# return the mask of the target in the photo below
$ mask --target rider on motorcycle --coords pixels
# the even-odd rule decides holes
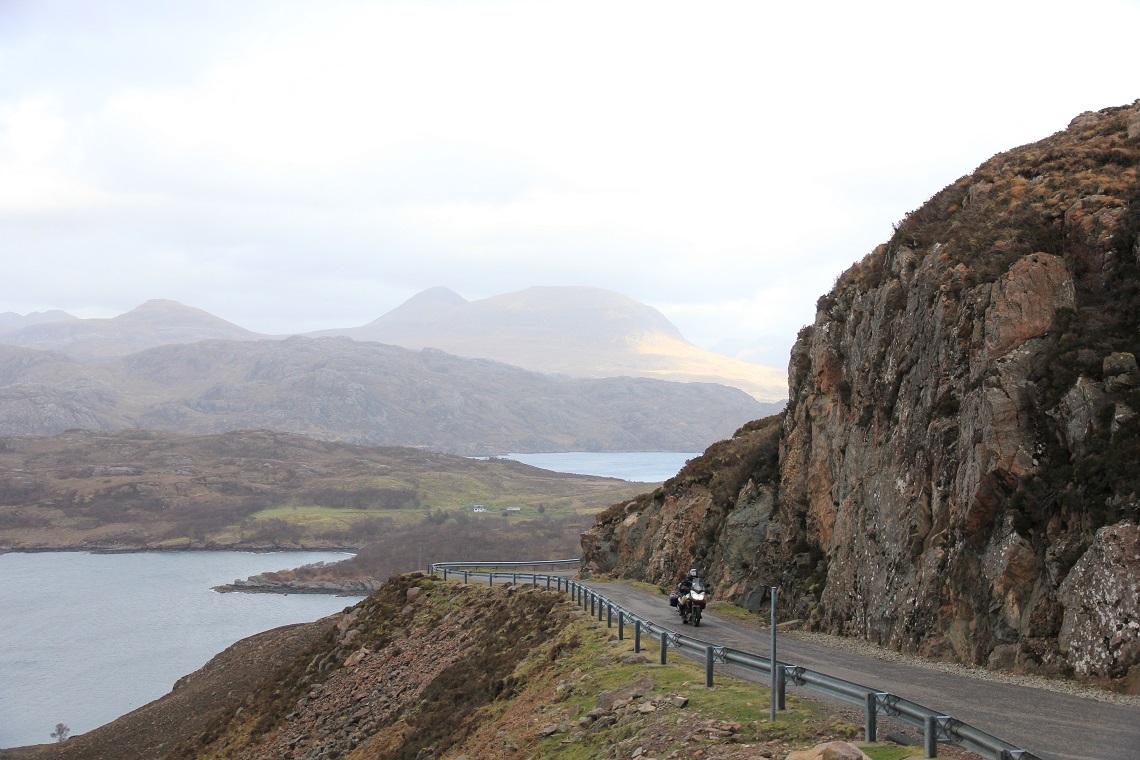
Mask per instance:
[[[684,624],[692,621],[694,625],[699,625],[703,609],[705,605],[705,595],[708,591],[707,584],[700,578],[697,568],[692,568],[684,578],[678,583],[677,604]],[[695,585],[699,593],[699,604],[693,605],[691,593]]]

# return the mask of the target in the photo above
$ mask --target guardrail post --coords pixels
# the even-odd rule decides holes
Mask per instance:
[[[866,694],[865,717],[865,742],[877,742],[877,695],[873,691]]]
[[[924,734],[924,758],[935,758],[937,755],[937,727],[936,716],[930,715],[925,717]]]
[[[624,640],[624,612],[621,608],[618,611],[618,640],[620,641]]]
[[[448,568],[444,566],[443,571],[443,579],[445,583],[448,579]],[[433,575],[434,573],[434,566],[433,568]]]
[[[513,572],[512,572],[511,576],[512,580],[512,585],[517,585],[517,580],[518,574]]]
[[[488,576],[489,586],[493,587],[494,575],[494,571],[489,571]]]
[[[667,662],[667,648],[668,644],[667,633],[663,630],[660,637],[660,664],[664,666]]]
[[[551,576],[547,575],[546,578],[546,590],[550,590],[551,588]]]
[[[640,653],[641,649],[641,620],[635,620],[634,635],[634,653]]]
[[[706,646],[705,679],[705,683],[706,687],[711,688],[713,685],[714,663],[714,646]]]
[[[464,584],[467,584],[469,579],[468,577],[469,575],[469,571],[463,571]]]
[[[596,614],[596,610],[595,608],[597,600],[597,594],[592,591],[589,592],[590,602],[590,614],[592,618]]]
[[[778,671],[776,681],[776,709],[783,712],[786,708],[785,698],[786,680],[786,672],[784,666],[777,666]]]
[[[612,619],[613,607],[612,603],[607,602],[606,607],[606,616],[607,628],[612,627]]]

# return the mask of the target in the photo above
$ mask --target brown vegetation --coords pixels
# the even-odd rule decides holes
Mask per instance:
[[[522,505],[524,517],[550,516],[554,526],[640,492],[644,486],[617,480],[548,472],[506,459],[476,460],[409,448],[352,446],[270,431],[249,431],[210,436],[188,436],[140,431],[105,433],[72,431],[52,438],[0,437],[0,547],[12,549],[275,548],[359,547],[372,539],[408,528],[414,545],[424,542],[418,523],[426,534],[443,524],[471,523],[472,541],[487,543],[506,522],[488,512],[482,525],[462,509],[476,502],[491,505]],[[415,568],[416,564],[385,568],[378,577]],[[534,529],[535,535],[565,532],[561,527]]]

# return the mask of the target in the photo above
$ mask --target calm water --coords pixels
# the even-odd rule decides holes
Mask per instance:
[[[196,669],[238,639],[282,625],[314,620],[352,605],[357,599],[315,595],[218,594],[211,587],[256,573],[345,558],[346,554],[303,552],[260,554],[232,552],[186,552],[101,555],[77,553],[0,554],[0,748],[53,741],[50,734],[59,721],[68,724],[75,735],[92,729],[168,693],[176,680]]]
[[[74,735],[88,731],[168,693],[176,680],[195,670],[234,641],[281,625],[314,620],[352,605],[357,599],[312,595],[217,594],[210,587],[261,572],[287,568],[318,561],[335,561],[349,555],[307,552],[260,554],[229,552],[196,552],[101,555],[77,553],[0,554],[0,747],[49,742],[56,723],[68,723]],[[503,454],[507,458],[555,471],[620,478],[635,482],[661,482],[673,476],[695,453],[661,452]]]
[[[684,452],[567,452],[563,453],[533,453],[527,454],[511,453],[500,456],[552,471],[611,477],[637,482],[660,482],[675,476],[688,460],[697,457],[700,453]]]

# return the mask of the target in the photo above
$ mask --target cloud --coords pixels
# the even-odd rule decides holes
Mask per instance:
[[[891,235],[891,223],[996,152],[1049,135],[1081,112],[1135,99],[1131,33],[1140,19],[1135,3],[1097,0],[1077,12],[1059,2],[959,3],[952,7],[896,2],[787,4],[644,2],[218,2],[10,0],[0,6],[0,67],[16,75],[0,78],[0,232],[15,254],[0,312],[60,308],[87,316],[118,314],[151,297],[175,298],[255,329],[275,333],[364,323],[424,288],[444,284],[473,299],[539,284],[591,285],[616,290],[658,307],[702,345],[777,333],[789,342],[840,271]]]

